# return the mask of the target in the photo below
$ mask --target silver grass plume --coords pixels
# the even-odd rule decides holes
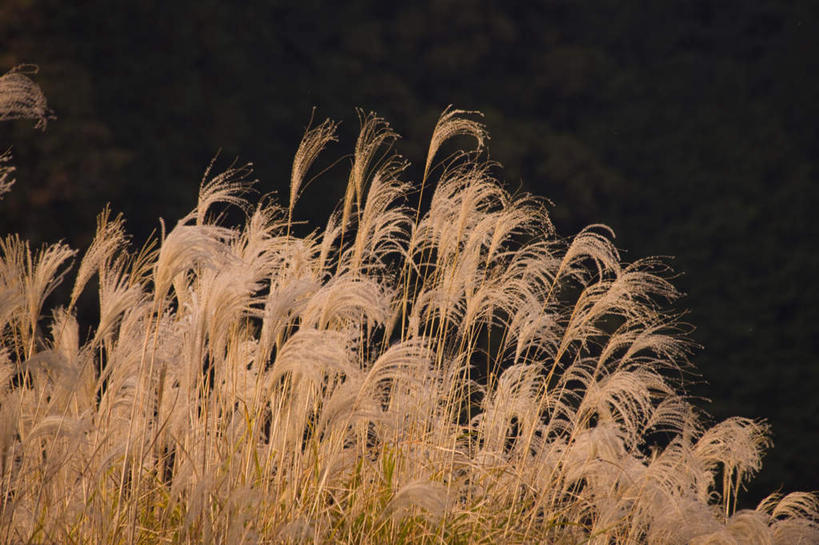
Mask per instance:
[[[435,156],[443,143],[456,136],[471,136],[475,138],[478,151],[482,150],[489,136],[484,125],[467,116],[483,116],[480,112],[455,109],[450,105],[444,111],[437,122],[431,138],[426,159],[424,174],[424,178],[428,177]]]
[[[0,199],[2,199],[4,194],[10,191],[16,180],[11,176],[16,168],[10,164],[11,160],[11,151],[7,149],[7,151],[0,153]]]
[[[288,226],[292,221],[292,215],[295,204],[299,197],[306,174],[318,156],[328,143],[337,141],[336,132],[338,124],[327,119],[315,127],[307,129],[294,156],[291,173],[288,213]]]
[[[47,121],[52,115],[47,106],[46,99],[38,85],[24,74],[29,73],[37,73],[38,69],[33,65],[19,65],[0,76],[0,121],[16,119],[32,119],[36,120],[35,128],[45,129]],[[10,190],[15,181],[12,175],[15,169],[10,163],[11,159],[11,150],[0,153],[0,199]]]
[[[24,74],[34,74],[38,72],[38,68],[33,65],[19,65],[0,76],[0,121],[16,119],[31,119],[36,120],[35,128],[45,129],[48,119],[52,116],[45,97],[39,86]]]
[[[157,240],[133,252],[121,217],[102,211],[94,240],[80,263],[68,304],[43,316],[45,300],[63,277],[73,251],[60,242],[34,253],[18,236],[0,239],[0,541],[40,543],[59,541],[91,543],[196,542],[432,543],[436,542],[642,544],[676,545],[721,543],[808,544],[819,543],[819,504],[812,493],[771,494],[754,510],[738,510],[737,499],[769,444],[766,424],[737,417],[709,427],[672,377],[687,365],[691,346],[678,319],[663,307],[678,296],[660,259],[623,263],[605,226],[590,226],[568,241],[557,238],[542,201],[528,196],[513,197],[489,174],[493,166],[477,154],[489,136],[469,112],[448,108],[435,126],[422,182],[437,173],[428,211],[406,204],[413,187],[402,179],[407,162],[390,152],[397,134],[376,114],[363,115],[344,199],[323,230],[301,237],[291,233],[293,207],[315,155],[336,136],[330,120],[308,130],[294,159],[288,207],[264,199],[250,206],[250,166],[204,175],[196,208]],[[84,340],[75,313],[78,299],[94,273],[99,276],[99,323]],[[432,164],[443,142],[460,134],[476,138],[478,150],[448,157],[439,172]],[[221,226],[224,205],[247,212],[244,227]]]

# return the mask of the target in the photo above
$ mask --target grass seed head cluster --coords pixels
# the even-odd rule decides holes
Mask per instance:
[[[300,238],[291,227],[304,180],[318,154],[335,136],[336,125],[328,120],[307,131],[294,157],[288,205],[245,200],[252,187],[247,166],[205,175],[195,210],[137,250],[131,247],[122,218],[106,210],[99,214],[95,238],[83,255],[60,243],[34,250],[13,234],[0,243],[0,543],[368,543],[811,544],[819,542],[816,497],[805,493],[773,494],[752,511],[735,508],[744,483],[759,469],[768,431],[762,423],[735,417],[708,428],[680,387],[689,347],[677,317],[665,309],[677,295],[660,260],[623,263],[604,226],[590,226],[569,240],[557,238],[541,200],[511,195],[494,180],[481,152],[488,137],[476,114],[448,108],[435,126],[420,185],[404,182],[405,161],[389,152],[397,134],[379,116],[362,113],[345,195],[324,229]],[[19,71],[0,76],[0,118],[28,117],[43,125],[48,114],[40,89]],[[75,314],[79,298],[96,285],[100,322],[84,337]],[[51,310],[43,305],[60,281],[74,282],[69,300]],[[226,205],[244,210],[246,220],[240,229],[222,221]],[[12,184],[9,154],[0,160],[0,192]],[[441,158],[452,137],[476,146]]]

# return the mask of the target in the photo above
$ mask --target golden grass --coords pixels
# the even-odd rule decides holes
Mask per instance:
[[[68,306],[44,310],[45,298],[67,274],[74,251],[59,243],[34,252],[15,235],[4,238],[0,250],[0,543],[583,543],[598,544],[819,543],[816,497],[802,493],[769,496],[754,510],[735,510],[742,486],[759,468],[768,437],[765,424],[737,417],[707,428],[675,378],[688,363],[688,344],[678,320],[664,305],[677,295],[660,260],[623,263],[605,226],[591,226],[567,241],[556,236],[543,205],[536,197],[511,195],[494,180],[480,152],[488,135],[470,111],[446,110],[433,134],[422,183],[433,196],[424,211],[412,186],[401,178],[407,163],[387,151],[397,134],[376,114],[363,115],[345,198],[324,229],[300,238],[291,229],[300,186],[320,150],[336,136],[329,120],[308,131],[295,157],[289,205],[247,201],[248,167],[204,177],[196,210],[136,252],[129,245],[122,218],[102,211],[93,243],[79,261]],[[98,277],[99,322],[88,340],[81,341],[74,307],[94,275]],[[474,136],[478,147],[440,160],[436,155],[443,142],[456,135]],[[220,223],[224,206],[239,206],[247,215],[241,228]],[[5,95],[0,105],[20,103]]]

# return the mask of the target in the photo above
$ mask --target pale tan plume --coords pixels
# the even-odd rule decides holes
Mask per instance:
[[[136,252],[128,245],[122,218],[105,209],[98,219],[97,235],[80,263],[67,308],[44,309],[74,252],[60,242],[35,252],[17,236],[0,239],[0,534],[7,541],[67,540],[86,543],[199,542],[431,543],[443,541],[501,543],[587,543],[597,545],[681,545],[701,543],[814,544],[819,540],[819,503],[812,493],[773,494],[752,511],[737,508],[743,487],[758,470],[770,436],[765,422],[736,417],[711,425],[679,386],[692,349],[686,325],[666,306],[678,296],[663,259],[623,262],[607,226],[590,226],[571,239],[558,239],[541,199],[511,194],[491,175],[495,166],[473,150],[444,160],[428,208],[414,218],[404,161],[390,150],[397,134],[378,116],[361,112],[362,132],[355,146],[345,197],[322,231],[302,236],[291,231],[293,209],[317,154],[336,134],[329,120],[307,131],[294,161],[288,207],[266,200],[251,208],[249,166],[204,175],[196,207],[166,234]],[[435,129],[423,179],[430,175],[443,142],[460,134],[485,145],[485,129],[465,111],[446,109]],[[96,273],[99,319],[87,333],[74,311],[90,294],[80,295]],[[224,205],[248,212],[242,226],[225,226]]]
[[[327,119],[315,127],[307,129],[294,156],[291,173],[288,212],[288,226],[291,222],[293,210],[298,199],[307,173],[314,162],[323,149],[331,142],[337,142],[336,131],[339,124]]]
[[[0,200],[3,198],[4,194],[10,191],[16,180],[11,176],[15,170],[14,166],[10,164],[12,156],[10,150],[6,150],[5,152],[0,153]]]
[[[31,80],[26,74],[34,74],[38,72],[38,67],[34,65],[19,65],[0,76],[0,121],[16,119],[32,119],[36,121],[35,128],[45,129],[48,119],[53,116],[48,108],[46,99],[40,87]]]

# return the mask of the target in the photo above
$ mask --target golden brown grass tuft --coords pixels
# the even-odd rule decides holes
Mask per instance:
[[[16,236],[0,241],[0,541],[7,543],[560,543],[625,544],[749,543],[819,543],[816,497],[808,494],[771,495],[754,510],[735,509],[744,482],[759,469],[762,449],[769,443],[765,424],[737,417],[707,428],[673,378],[688,362],[689,344],[665,302],[678,296],[660,260],[623,263],[604,226],[591,226],[568,241],[556,237],[542,201],[503,190],[477,151],[451,156],[436,165],[435,156],[445,139],[470,134],[481,149],[488,135],[470,112],[446,110],[433,133],[423,181],[434,188],[428,211],[408,201],[413,187],[400,178],[407,163],[388,152],[397,134],[375,114],[363,114],[346,195],[324,230],[299,238],[290,229],[301,184],[316,156],[335,133],[330,120],[308,130],[294,160],[289,206],[247,202],[249,166],[204,177],[196,209],[138,252],[130,249],[122,218],[105,210],[99,217],[96,237],[80,261],[68,305],[44,313],[44,300],[64,276],[73,251],[59,243],[34,252]],[[73,308],[95,273],[99,278],[100,322],[89,340],[81,341]],[[27,115],[42,122],[42,112],[2,96],[3,116]],[[234,205],[247,214],[243,227],[225,226],[215,208]]]

